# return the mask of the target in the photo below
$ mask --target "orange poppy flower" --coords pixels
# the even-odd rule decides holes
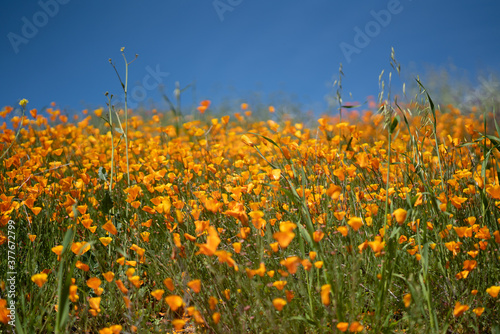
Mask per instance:
[[[363,224],[362,219],[358,217],[353,217],[349,219],[348,224],[354,231],[358,231],[359,229]]]
[[[202,254],[210,256],[214,255],[217,248],[221,241],[221,240],[218,236],[217,230],[213,226],[209,226],[208,232],[207,243],[203,244],[197,244],[195,245],[199,247],[199,251],[195,255]]]
[[[497,298],[500,292],[500,286],[491,286],[490,288],[486,289],[486,291],[491,297],[496,298]]]
[[[176,311],[181,307],[184,305],[183,299],[180,297],[176,295],[170,295],[172,296],[167,296],[165,299],[166,302],[169,306],[171,310],[175,312]]]
[[[457,301],[455,305],[453,313],[454,317],[457,317],[461,315],[465,312],[470,308],[468,305],[462,304],[461,303]]]
[[[321,287],[321,300],[323,304],[323,305],[328,306],[330,303],[330,298],[331,286],[330,284],[326,284]]]
[[[195,293],[199,293],[201,290],[201,281],[200,279],[196,279],[187,283],[187,286],[192,289]]]
[[[152,290],[151,294],[155,299],[159,301],[162,297],[165,291],[161,289],[158,289],[153,291]]]
[[[273,301],[273,306],[279,311],[281,311],[287,303],[287,301],[281,298],[275,298]]]
[[[164,285],[171,291],[173,291],[175,288],[173,281],[171,278],[166,278],[163,282]]]
[[[41,287],[46,283],[48,274],[42,273],[40,274],[36,274],[31,277],[31,279],[34,283],[40,287]]]

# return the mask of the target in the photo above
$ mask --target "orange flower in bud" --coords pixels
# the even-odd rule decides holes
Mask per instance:
[[[370,248],[372,249],[375,254],[375,256],[379,256],[381,255],[381,251],[384,249],[385,245],[385,241],[382,241],[382,239],[380,236],[376,236],[374,241],[373,241],[367,243]]]
[[[234,248],[235,253],[239,254],[241,251],[241,243],[237,242],[236,242],[232,244],[233,246],[233,250]]]
[[[209,305],[211,310],[215,310],[216,306],[218,302],[218,299],[212,296],[209,299]]]
[[[358,322],[353,322],[349,327],[349,331],[352,332],[360,332],[365,328]]]
[[[93,311],[94,309],[96,313],[99,313],[101,311],[100,307],[101,297],[94,297],[89,299],[89,305]]]
[[[215,324],[218,324],[220,320],[221,316],[222,315],[218,312],[215,312],[212,316],[212,318]]]
[[[195,279],[197,280],[193,280],[187,283],[187,286],[192,289],[195,293],[199,293],[201,290],[201,280],[199,279]]]
[[[348,234],[348,230],[347,226],[339,226],[338,228],[337,226],[337,229],[345,238]]]
[[[287,301],[281,298],[275,298],[273,301],[273,306],[279,311],[281,311],[287,303]]]
[[[95,289],[99,288],[101,284],[101,280],[100,279],[96,277],[91,277],[93,278],[88,279],[86,283],[88,287],[89,287],[95,290]]]
[[[273,284],[273,286],[277,288],[279,291],[283,290],[283,289],[287,283],[286,281],[275,281]]]
[[[171,291],[173,291],[175,288],[173,281],[171,278],[166,278],[163,282],[164,285]]]
[[[277,181],[280,179],[281,175],[281,169],[273,169],[271,172],[270,177],[272,180]]]
[[[72,244],[71,248],[72,252],[76,255],[81,255],[85,253],[90,250],[91,247],[89,243],[85,242],[76,242]]]
[[[486,191],[492,198],[496,199],[500,199],[500,185],[487,185],[486,187]]]
[[[330,303],[330,298],[331,286],[330,284],[326,284],[321,287],[321,293],[320,291],[321,296],[321,300],[323,304],[323,305],[328,306]]]
[[[99,239],[104,246],[108,246],[111,243],[112,239],[111,237],[103,237],[99,238]]]
[[[401,208],[395,210],[392,215],[394,216],[398,224],[401,225],[403,224],[407,216],[407,211]]]
[[[496,298],[497,298],[500,292],[500,286],[491,286],[490,288],[486,289],[486,291],[491,297]]]
[[[481,316],[485,309],[484,307],[479,307],[474,309],[471,311],[475,313],[477,317]]]
[[[114,278],[115,274],[113,272],[109,271],[106,273],[104,273],[102,274],[105,279],[107,282],[111,282]]]
[[[279,248],[279,244],[280,243],[277,242],[273,243],[269,244],[269,245],[271,248],[273,252],[278,252]]]
[[[70,285],[69,292],[69,300],[70,298],[71,302],[76,303],[78,301],[79,297],[77,294],[78,286],[76,285]]]
[[[123,294],[127,294],[128,293],[128,289],[125,286],[121,280],[116,280],[115,282],[119,289]]]
[[[128,279],[136,288],[140,288],[140,287],[143,283],[143,281],[139,279],[141,278],[138,276],[130,276],[132,277],[128,277]]]
[[[152,290],[151,294],[155,299],[159,301],[162,297],[164,293],[164,290],[162,289],[158,289],[153,291]]]
[[[61,245],[57,246],[56,246],[51,249],[53,253],[54,252],[57,256],[58,254],[58,261],[59,261],[63,250],[63,246]]]
[[[342,332],[346,332],[349,327],[349,323],[345,322],[339,322],[336,327],[338,327],[336,328]]]
[[[40,287],[41,287],[46,283],[48,274],[42,273],[40,274],[36,274],[31,277],[31,279],[34,283]]]
[[[181,307],[184,305],[183,299],[179,296],[175,295],[170,295],[172,296],[167,296],[165,299],[166,303],[168,304],[171,310],[175,312],[176,311]]]
[[[320,231],[315,231],[313,234],[313,240],[316,242],[318,242],[322,240],[325,234],[324,232]]]
[[[469,309],[469,306],[467,305],[461,304],[461,303],[457,301],[455,305],[453,313],[454,317],[457,317],[461,315]]]
[[[295,237],[295,233],[291,232],[277,232],[273,234],[273,238],[278,241],[279,244],[281,248],[287,248],[288,246],[294,238]]]
[[[353,217],[349,219],[348,224],[354,231],[358,231],[359,229],[363,224],[362,219],[358,217]]]
[[[173,321],[172,319],[172,324],[174,327],[176,331],[180,331],[184,328],[186,321],[181,319],[174,319]]]
[[[286,266],[290,274],[295,274],[299,265],[301,261],[299,257],[297,256],[293,256],[289,257],[284,260],[280,261],[280,264]]]
[[[249,136],[243,135],[242,135],[241,139],[243,142],[245,144],[251,147],[255,146],[254,145],[254,143],[247,137]]]
[[[410,306],[411,300],[411,294],[409,293],[407,294],[405,294],[403,298],[404,303],[406,308],[408,308]]]
[[[195,255],[202,254],[210,256],[214,255],[217,248],[221,241],[221,240],[218,236],[217,230],[212,226],[210,226],[208,230],[207,244],[195,244],[200,248],[199,251]]]
[[[77,261],[75,265],[75,267],[82,270],[86,272],[90,270],[89,266],[80,261]]]
[[[118,232],[116,228],[110,220],[102,226],[103,229],[110,233],[114,235],[116,235]]]

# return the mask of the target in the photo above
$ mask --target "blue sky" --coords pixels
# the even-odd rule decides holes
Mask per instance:
[[[47,0],[35,1],[2,1],[0,13],[0,105],[13,105],[23,98],[28,98],[30,107],[42,108],[54,101],[61,107],[76,110],[105,104],[105,91],[121,96],[121,87],[108,59],[112,58],[123,75],[124,69],[120,48],[125,46],[125,54],[131,61],[136,53],[140,55],[130,68],[129,91],[132,104],[153,101],[161,106],[158,84],[163,85],[170,96],[177,80],[184,86],[196,80],[196,95],[186,92],[183,105],[189,106],[194,100],[211,99],[215,105],[225,99],[249,99],[252,94],[260,94],[265,102],[273,102],[274,93],[283,92],[295,97],[306,108],[319,112],[326,108],[325,95],[331,93],[331,82],[338,74],[339,63],[343,63],[345,77],[343,83],[345,100],[349,91],[358,102],[378,93],[378,77],[382,69],[389,69],[391,47],[395,48],[398,61],[406,68],[422,70],[431,65],[439,67],[450,63],[473,76],[480,71],[500,71],[500,24],[498,18],[500,2],[492,0],[462,1],[400,0],[368,1],[212,0],[206,1],[184,0],[131,0],[109,1]]]

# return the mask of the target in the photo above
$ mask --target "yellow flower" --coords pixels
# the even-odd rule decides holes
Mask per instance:
[[[21,99],[19,103],[20,106],[24,108],[27,104],[29,101],[26,99]]]
[[[108,246],[111,243],[112,239],[111,237],[103,237],[99,238],[99,239],[104,246]]]
[[[47,279],[47,274],[43,273],[39,274],[36,274],[31,277],[32,281],[37,285],[40,287],[41,287],[46,283]]]

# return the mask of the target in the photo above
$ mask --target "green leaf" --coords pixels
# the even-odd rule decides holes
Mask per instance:
[[[58,279],[58,298],[59,302],[58,307],[58,311],[56,317],[56,323],[55,334],[64,333],[64,327],[68,319],[69,315],[69,289],[71,284],[71,280],[74,267],[76,260],[74,261],[70,268],[69,272],[66,272],[67,260],[67,254],[69,254],[70,244],[74,240],[75,231],[74,227],[69,229],[68,229],[63,240],[63,250],[61,256],[61,261],[59,266]]]
[[[101,202],[100,209],[100,211],[104,213],[104,214],[108,214],[110,210],[111,210],[113,206],[113,202],[109,191],[107,190],[106,189],[104,197]]]
[[[393,133],[399,123],[399,116],[395,116],[397,117],[394,117],[390,126],[390,133]]]

